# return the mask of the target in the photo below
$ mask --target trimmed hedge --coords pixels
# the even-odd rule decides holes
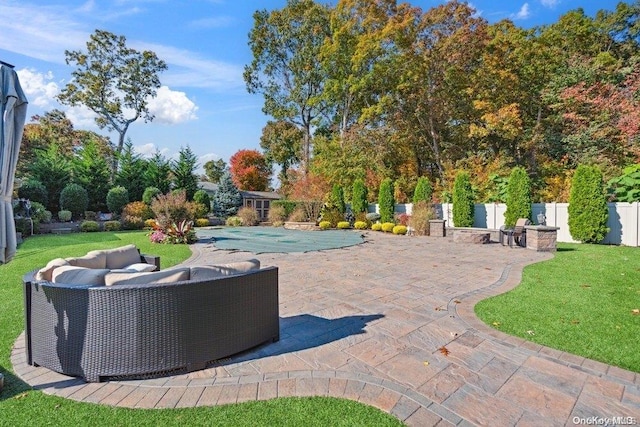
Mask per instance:
[[[414,189],[413,202],[414,204],[422,201],[431,202],[431,199],[433,190],[431,185],[429,181],[426,177],[419,177],[415,190]]]
[[[474,196],[469,174],[465,172],[461,172],[456,175],[454,183],[453,194],[453,219],[455,227],[469,227],[473,226],[474,220]]]
[[[394,188],[393,181],[389,178],[385,178],[380,185],[378,201],[379,206],[380,220],[384,223],[393,221],[394,217],[395,200],[394,199]]]
[[[524,168],[520,167],[515,167],[511,173],[508,181],[506,202],[507,208],[505,214],[505,225],[509,227],[513,227],[519,218],[524,218],[531,219],[532,214],[531,203],[531,183],[528,175]]]
[[[604,238],[609,230],[606,226],[608,217],[608,208],[604,190],[603,179],[600,169],[594,166],[579,165],[573,177],[568,210],[568,223],[570,233],[573,239],[585,243],[600,243]]]
[[[356,179],[353,184],[352,192],[352,196],[351,207],[352,211],[357,214],[363,212],[367,212],[369,204],[368,201],[368,190],[363,180],[361,179]]]

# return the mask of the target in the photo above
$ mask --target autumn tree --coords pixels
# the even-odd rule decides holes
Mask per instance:
[[[302,148],[303,171],[308,172],[311,155],[312,128],[325,111],[325,105],[321,98],[325,81],[324,72],[320,59],[319,52],[326,37],[329,26],[329,9],[312,0],[289,0],[283,9],[270,11],[260,10],[253,13],[254,25],[249,35],[249,43],[253,56],[252,64],[245,66],[244,77],[249,93],[261,93],[264,98],[263,112],[279,120],[288,121],[300,127],[304,133]]]
[[[167,69],[166,63],[158,58],[154,52],[148,51],[140,52],[126,46],[125,36],[118,36],[106,31],[96,30],[86,44],[87,50],[65,51],[66,64],[74,64],[77,68],[72,72],[73,80],[58,94],[58,100],[63,104],[73,106],[84,105],[96,114],[95,120],[99,128],[117,132],[119,136],[115,152],[120,155],[124,147],[126,134],[130,125],[141,117],[145,122],[152,121],[154,117],[149,110],[148,103],[149,99],[155,97],[160,84],[159,73]],[[114,174],[117,167],[117,159],[112,166]]]
[[[256,150],[248,150],[240,150],[230,157],[230,172],[234,183],[240,190],[257,191],[265,191],[269,186],[269,182],[272,171],[263,155]]]

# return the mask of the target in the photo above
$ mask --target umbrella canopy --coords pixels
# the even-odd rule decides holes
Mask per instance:
[[[0,64],[0,193],[0,263],[5,263],[11,260],[16,251],[17,243],[12,203],[12,197],[14,178],[27,110],[27,100],[20,86],[17,74],[11,67]]]

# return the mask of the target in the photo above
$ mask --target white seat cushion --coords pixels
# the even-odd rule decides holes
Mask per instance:
[[[60,266],[55,269],[52,274],[52,282],[57,283],[75,285],[82,285],[103,286],[105,283],[105,276],[111,271],[107,269],[86,268],[82,267],[67,265],[69,266]]]
[[[244,261],[218,265],[196,266],[191,267],[191,271],[190,276],[191,280],[205,280],[225,276],[240,274],[251,271],[260,269],[260,260],[255,259]]]
[[[111,286],[127,284],[141,284],[156,283],[160,284],[165,283],[170,283],[189,280],[189,268],[176,268],[159,271],[130,273],[110,272],[105,277],[105,286]]]

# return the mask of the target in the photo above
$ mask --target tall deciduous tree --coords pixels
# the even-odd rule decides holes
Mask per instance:
[[[206,162],[203,167],[205,171],[206,176],[209,181],[213,183],[218,183],[223,174],[227,168],[227,164],[221,159],[216,160],[211,160]]]
[[[254,25],[249,35],[249,45],[254,56],[251,64],[245,67],[244,76],[248,91],[252,93],[261,93],[264,97],[263,111],[277,120],[284,120],[298,125],[304,132],[302,155],[304,172],[308,171],[311,154],[312,129],[315,122],[324,113],[326,108],[321,96],[324,87],[325,77],[319,54],[323,43],[328,35],[329,21],[329,9],[311,0],[289,0],[283,9],[273,11],[261,10],[254,13]]]
[[[230,159],[230,171],[234,183],[240,190],[257,191],[265,191],[269,186],[269,181],[271,174],[271,170],[264,156],[256,150],[238,150]]]
[[[141,118],[146,122],[152,121],[154,117],[150,112],[148,106],[149,99],[155,97],[160,84],[158,74],[167,68],[166,63],[158,58],[154,52],[148,51],[140,52],[126,46],[125,36],[118,36],[106,31],[96,30],[86,44],[87,51],[65,51],[66,64],[74,64],[77,68],[72,72],[73,80],[57,95],[60,102],[67,105],[84,105],[98,115],[95,120],[98,126],[118,133],[119,137],[116,151],[119,155],[124,147],[127,130],[132,123]],[[113,173],[117,168],[117,159],[113,167]]]
[[[304,132],[290,122],[282,121],[269,121],[262,131],[262,135],[260,139],[260,145],[264,152],[267,162],[279,165],[281,169],[279,175],[280,181],[286,185],[288,179],[287,174],[289,168],[295,165],[300,161],[302,148],[302,143],[304,139]]]
[[[186,193],[186,197],[188,201],[192,200],[195,193],[198,189],[198,178],[195,171],[198,166],[197,157],[190,148],[188,145],[186,148],[181,148],[178,160],[174,162],[172,170],[174,178],[174,189],[183,189]]]

